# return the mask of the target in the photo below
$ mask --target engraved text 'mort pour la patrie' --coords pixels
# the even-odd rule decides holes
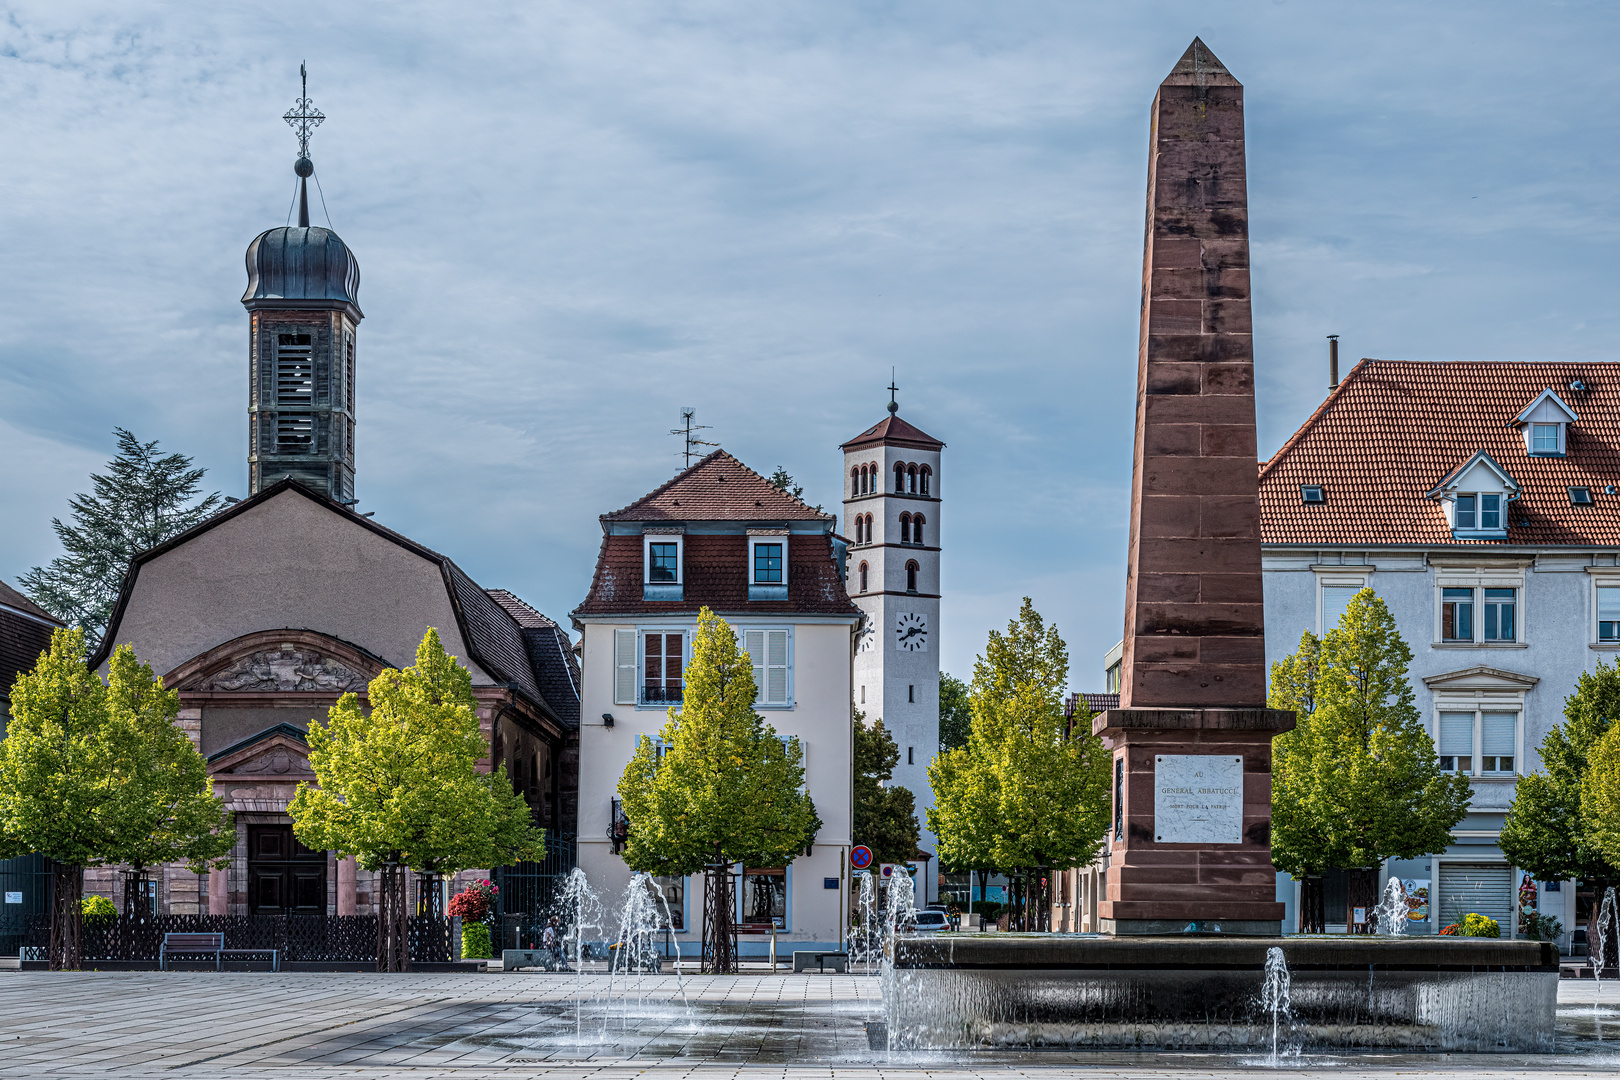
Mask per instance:
[[[1158,755],[1155,759],[1155,840],[1165,843],[1242,843],[1243,759],[1239,756],[1211,755]]]

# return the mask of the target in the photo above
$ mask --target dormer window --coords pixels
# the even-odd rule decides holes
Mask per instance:
[[[1578,420],[1577,414],[1549,387],[1515,418],[1515,422],[1523,427],[1527,453],[1532,456],[1563,456],[1566,452],[1567,427]]]
[[[788,536],[785,530],[749,530],[748,577],[749,600],[786,600],[788,596]]]
[[[1578,506],[1589,506],[1595,504],[1589,487],[1569,487],[1568,491],[1571,504]]]
[[[683,568],[682,563],[683,535],[678,531],[645,532],[643,537],[644,551],[643,600],[683,600]]]
[[[1428,497],[1441,502],[1445,506],[1454,538],[1462,541],[1507,539],[1507,504],[1520,495],[1520,484],[1482,449],[1448,476],[1440,485],[1428,493]]]
[[[1323,487],[1319,485],[1302,485],[1301,490],[1302,501],[1306,504],[1319,504],[1325,502],[1325,492]]]

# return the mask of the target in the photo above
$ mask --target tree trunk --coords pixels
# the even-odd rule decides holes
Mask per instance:
[[[377,971],[382,972],[401,972],[409,970],[408,911],[405,892],[405,868],[395,860],[383,864],[378,873],[375,889],[378,922],[377,955]]]
[[[706,868],[706,881],[701,972],[709,974],[731,974],[736,972],[736,944],[729,862],[715,861]]]
[[[49,963],[50,970],[76,970],[81,967],[82,929],[82,911],[81,907],[84,867],[54,863],[53,868],[53,901],[50,926]]]
[[[1325,881],[1321,875],[1302,878],[1300,894],[1299,932],[1309,934],[1325,934]]]

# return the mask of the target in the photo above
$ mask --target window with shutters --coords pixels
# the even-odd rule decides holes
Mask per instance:
[[[1620,583],[1598,585],[1595,589],[1595,605],[1597,628],[1596,641],[1602,644],[1620,644]]]
[[[1515,769],[1516,743],[1518,712],[1498,712],[1481,713],[1481,764],[1480,771],[1482,775],[1514,775]]]
[[[680,705],[683,696],[684,644],[686,635],[682,632],[669,632],[660,631],[643,633],[643,660],[640,704],[649,705]]]
[[[788,707],[792,705],[791,690],[790,633],[785,629],[744,629],[743,643],[752,663],[758,693],[756,707]]]
[[[614,700],[615,704],[633,704],[637,703],[638,665],[638,633],[633,629],[616,629],[614,633],[614,659],[615,669]]]
[[[1439,713],[1439,731],[1437,746],[1440,771],[1471,774],[1473,767],[1474,712],[1448,712]]]

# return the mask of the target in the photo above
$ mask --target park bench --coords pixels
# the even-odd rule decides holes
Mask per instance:
[[[164,934],[164,940],[160,948],[160,970],[167,970],[167,964],[174,955],[197,956],[214,956],[217,971],[222,969],[222,961],[225,956],[236,956],[269,957],[273,971],[279,971],[279,951],[272,948],[229,949],[224,947],[224,934],[220,932],[172,932]]]
[[[793,973],[799,973],[807,971],[813,967],[819,972],[824,973],[829,969],[836,973],[847,973],[848,954],[841,951],[806,951],[796,950],[792,953],[793,961]]]

